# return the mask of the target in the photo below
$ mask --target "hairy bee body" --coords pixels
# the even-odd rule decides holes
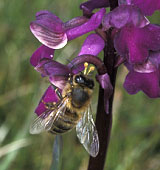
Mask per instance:
[[[64,101],[67,100],[66,105],[66,107],[64,113],[60,115],[57,121],[54,121],[52,126],[50,130],[50,132],[54,134],[58,134],[67,132],[75,127],[81,118],[82,117],[82,113],[88,108],[90,104],[90,100],[92,95],[93,90],[94,83],[93,85],[93,80],[89,79],[85,79],[87,78],[83,76],[84,81],[81,85],[78,81],[77,83],[76,80],[77,76],[74,76],[73,79],[72,79],[67,83],[62,92],[62,97]],[[87,80],[89,85],[91,83],[93,86],[91,86],[91,88],[86,85],[84,85],[85,80],[86,82]],[[82,78],[82,74],[80,77]],[[57,109],[57,106],[56,107]],[[55,113],[56,115],[56,112]]]
[[[65,86],[61,94],[58,88],[54,86],[53,87],[55,91],[59,97],[59,101],[56,103],[48,103],[42,102],[44,103],[46,107],[46,111],[44,112],[36,118],[30,128],[30,133],[33,134],[38,134],[44,131],[47,131],[54,134],[62,134],[67,132],[76,127],[77,136],[79,139],[80,143],[82,143],[85,148],[90,155],[94,157],[98,155],[99,149],[99,143],[98,134],[92,116],[92,112],[90,104],[94,86],[94,81],[83,74],[76,74],[70,77],[69,77],[68,81]]]

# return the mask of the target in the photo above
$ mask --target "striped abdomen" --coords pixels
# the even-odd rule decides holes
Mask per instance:
[[[80,118],[77,113],[74,112],[74,113],[71,112],[67,109],[64,114],[65,115],[59,116],[58,120],[54,122],[50,131],[51,133],[55,134],[59,134],[67,132],[75,127],[78,122]]]

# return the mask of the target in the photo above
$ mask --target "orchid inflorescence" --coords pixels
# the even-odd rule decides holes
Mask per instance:
[[[107,101],[113,90],[107,70],[104,64],[98,57],[98,55],[108,43],[105,36],[109,30],[112,30],[112,39],[114,43],[114,47],[117,53],[115,67],[117,67],[122,64],[127,68],[129,72],[126,77],[124,83],[124,87],[129,94],[135,94],[140,91],[142,91],[151,98],[155,98],[160,97],[160,25],[155,25],[150,23],[146,16],[152,15],[155,10],[160,10],[160,0],[119,0],[119,6],[106,14],[105,8],[110,6],[109,0],[90,0],[80,5],[80,7],[83,11],[83,15],[72,19],[66,22],[64,22],[54,14],[48,11],[41,11],[36,14],[36,20],[30,23],[30,27],[31,31],[34,35],[42,44],[32,55],[30,61],[37,71],[40,72],[43,77],[45,76],[49,77],[50,83],[58,87],[62,90],[63,89],[70,74],[74,74],[84,69],[83,64],[85,61],[96,66],[98,73],[96,79],[104,90],[105,111],[108,112]],[[54,53],[55,49],[60,49],[67,45],[67,42],[85,34],[90,32],[95,30],[95,33],[91,33],[84,42],[78,55],[69,64],[64,65],[54,60]],[[56,102],[58,99],[54,91],[50,85],[41,99],[46,102]],[[39,115],[47,109],[41,101],[35,111]],[[92,11],[97,8],[101,9],[97,12]]]

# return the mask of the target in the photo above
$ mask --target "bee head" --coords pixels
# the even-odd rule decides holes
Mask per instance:
[[[82,74],[77,74],[79,75],[75,75],[74,80],[75,83],[81,86],[84,86],[89,88],[92,89],[94,88],[94,81],[93,80],[88,78]]]

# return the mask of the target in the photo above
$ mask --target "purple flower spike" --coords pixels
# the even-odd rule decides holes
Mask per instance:
[[[42,100],[47,103],[52,102],[57,102],[58,100],[58,98],[55,92],[52,87],[53,86],[49,86],[48,88],[42,97],[35,111],[35,112],[38,116],[42,114],[44,111],[45,113],[46,108],[44,104],[43,102],[42,104]]]
[[[109,7],[109,1],[107,0],[90,0],[86,2],[85,2],[80,5],[80,8],[85,12],[83,13],[91,14],[94,9],[98,8],[102,8]]]
[[[110,97],[113,91],[113,88],[110,81],[109,75],[106,73],[102,75],[97,75],[97,77],[96,77],[101,86],[104,90],[104,100],[105,110],[108,115],[109,112],[109,105],[108,100]]]
[[[134,25],[132,26],[139,27],[143,27],[149,24],[149,22],[141,12],[136,6],[128,5],[122,5],[116,8],[112,11],[104,16],[102,25],[103,23],[104,30],[108,30],[110,27],[114,27],[118,29],[122,28],[123,27],[128,25],[129,26]]]
[[[36,14],[36,21],[31,22],[30,27],[31,31],[40,42],[50,48],[55,49],[59,49],[64,47],[67,43],[67,37],[63,27],[63,22],[56,16],[50,12],[46,11],[41,11]]]
[[[43,45],[39,47],[33,54],[30,59],[30,63],[35,67],[37,66],[39,61],[44,58],[47,58],[52,59],[54,54],[54,50]]]
[[[102,19],[106,11],[103,7],[102,9],[97,12],[93,15],[92,16],[87,22],[81,25],[71,29],[67,30],[67,32],[66,32],[68,40],[71,40],[76,38],[82,35],[94,30],[98,28],[102,21]]]
[[[142,28],[128,27],[124,27],[115,37],[114,44],[117,51],[121,56],[129,58],[129,62],[133,64],[140,63],[138,64],[142,63],[148,58],[149,54],[149,50],[156,51],[160,50],[160,26],[150,24]]]
[[[126,77],[124,84],[124,88],[126,89],[129,94],[135,94],[140,91],[142,91],[151,98],[155,98],[160,97],[160,73],[158,69],[157,71],[150,73],[140,73],[133,71],[129,72],[127,76]]]
[[[81,56],[80,55],[88,54],[96,56],[102,51],[105,45],[105,43],[103,39],[97,34],[90,34],[86,39],[82,46],[80,53],[77,55]]]

